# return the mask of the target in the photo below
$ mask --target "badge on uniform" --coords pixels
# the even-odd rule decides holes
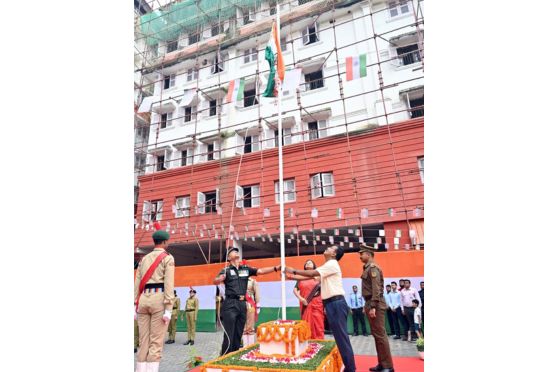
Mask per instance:
[[[376,271],[372,271],[371,274],[371,275],[374,279],[377,275],[377,272]]]
[[[239,270],[239,277],[244,277],[248,276],[248,270]]]
[[[230,270],[230,275],[232,276],[236,276],[236,272],[234,270]]]

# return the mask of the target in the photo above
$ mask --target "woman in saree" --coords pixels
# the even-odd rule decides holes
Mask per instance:
[[[298,299],[300,303],[301,319],[307,321],[310,327],[312,339],[324,339],[324,309],[320,293],[320,278],[309,278],[297,275],[289,275],[289,278],[297,280],[293,293]],[[307,260],[304,265],[304,270],[312,270],[316,269],[316,264],[311,260]]]

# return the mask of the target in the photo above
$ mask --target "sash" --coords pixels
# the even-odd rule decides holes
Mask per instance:
[[[257,322],[258,318],[257,307],[254,299],[247,293],[245,297],[246,297],[246,301],[254,308],[255,319],[255,323],[254,324]]]
[[[165,250],[164,252],[157,256],[155,260],[148,269],[144,276],[142,278],[139,285],[138,294],[136,300],[136,313],[139,305],[139,300],[143,291],[144,290],[148,280],[151,278],[155,270],[159,264],[168,254]]]
[[[317,295],[321,288],[321,284],[319,283],[318,282],[310,292],[308,296],[305,298],[307,303],[309,305],[313,298]],[[303,315],[306,310],[307,306],[302,305],[304,306],[303,307],[301,315]]]

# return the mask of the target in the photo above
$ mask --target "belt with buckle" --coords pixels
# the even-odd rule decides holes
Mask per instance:
[[[164,283],[148,283],[150,284],[146,284],[144,289],[143,292],[144,293],[151,293],[164,292]]]
[[[245,296],[243,295],[240,296],[236,295],[226,295],[226,298],[229,299],[229,298],[231,299],[235,299],[241,301],[245,301]]]
[[[341,295],[336,295],[338,296],[334,296],[327,299],[323,299],[322,302],[325,304],[336,301],[340,300],[344,300],[344,297]]]

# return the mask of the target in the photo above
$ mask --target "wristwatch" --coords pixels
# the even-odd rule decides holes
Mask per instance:
[[[293,274],[296,275],[297,275],[297,271],[295,270],[293,270]]]

